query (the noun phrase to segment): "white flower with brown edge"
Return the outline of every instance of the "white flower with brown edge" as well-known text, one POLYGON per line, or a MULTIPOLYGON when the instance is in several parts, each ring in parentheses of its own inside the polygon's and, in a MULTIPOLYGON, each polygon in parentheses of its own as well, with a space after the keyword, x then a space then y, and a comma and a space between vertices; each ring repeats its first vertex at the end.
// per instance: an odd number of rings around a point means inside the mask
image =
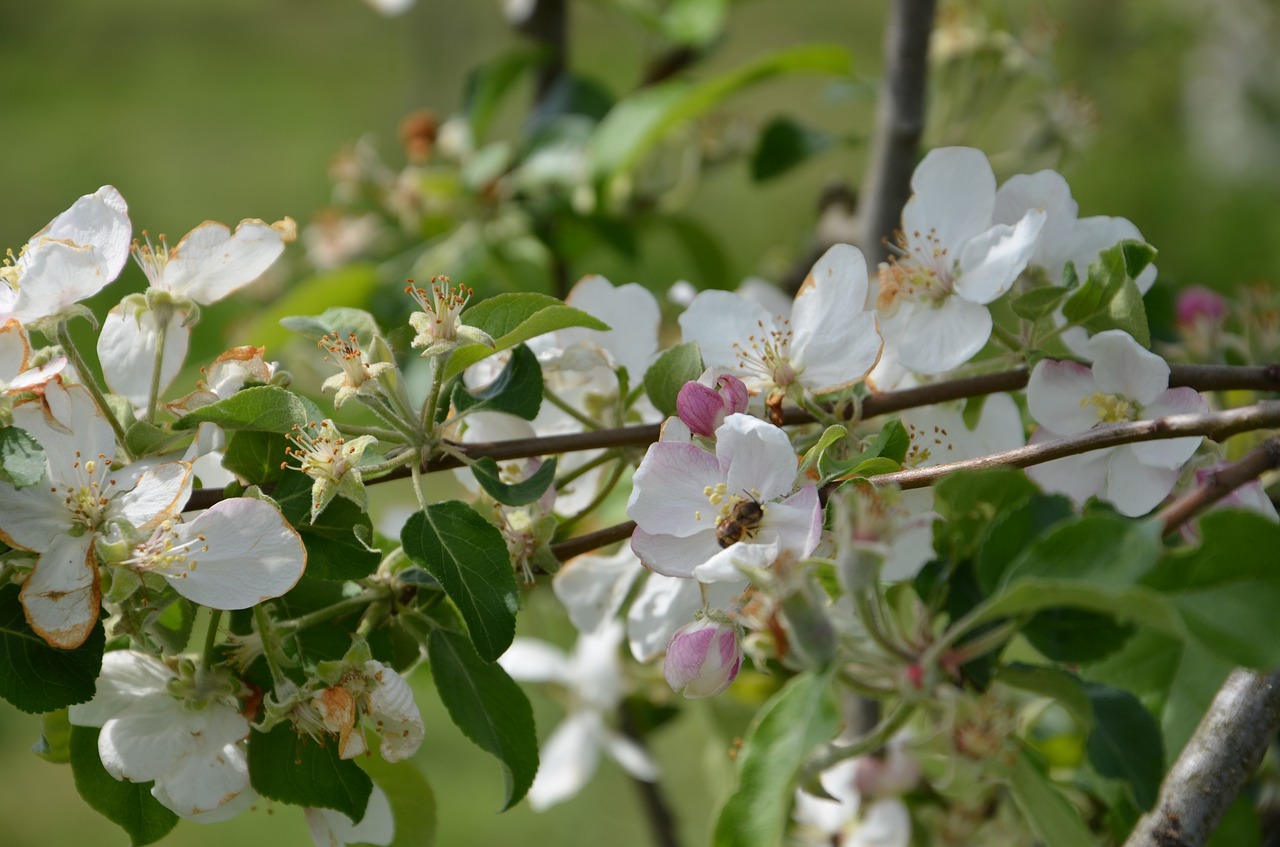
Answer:
POLYGON ((293 708, 295 725, 312 735, 321 731, 337 736, 339 756, 344 759, 354 758, 368 751, 361 725, 361 718, 368 718, 381 738, 380 751, 386 762, 398 762, 413 755, 425 737, 424 723, 408 683, 393 669, 370 657, 368 645, 357 639, 342 660, 319 663, 316 676, 326 685, 293 708))
POLYGON ((313 479, 311 517, 313 523, 335 496, 340 495, 365 509, 367 498, 359 467, 364 451, 377 440, 372 436, 366 435, 350 439, 343 437, 331 420, 325 419, 318 424, 312 423, 305 429, 295 425, 288 437, 294 446, 286 448, 286 453, 298 462, 300 471, 313 479))
POLYGON ((98 752, 104 768, 116 779, 139 783, 154 782, 151 793, 163 806, 182 816, 203 816, 221 811, 251 792, 244 741, 250 733, 250 724, 240 712, 235 697, 236 682, 219 674, 197 669, 189 662, 179 663, 177 672, 157 658, 127 649, 105 654, 93 700, 70 708, 70 721, 77 726, 99 727, 98 752))
POLYGON ((395 367, 393 363, 388 361, 372 362, 366 352, 362 350, 354 330, 344 341, 337 333, 327 334, 318 342, 318 346, 329 351, 332 356, 325 356, 326 360, 337 361, 342 371, 327 378, 322 385, 322 391, 335 390, 334 407, 339 408, 354 395, 374 396, 379 386, 378 380, 381 375, 395 367))
POLYGON ((200 605, 223 610, 242 610, 286 593, 298 582, 306 566, 306 549, 299 535, 272 503, 247 497, 221 501, 189 521, 164 520, 148 540, 136 546, 123 565, 163 576, 179 594, 200 605))
POLYGON ((128 257, 132 226, 125 201, 113 186, 104 186, 93 194, 83 196, 30 239, 15 257, 10 253, 0 271, 0 318, 13 318, 25 324, 61 314, 79 302, 95 294, 118 277, 128 257))
POLYGON ((114 431, 83 386, 48 384, 42 399, 20 403, 13 410, 14 424, 26 430, 45 449, 47 474, 39 484, 21 489, 0 482, 0 539, 11 546, 38 554, 36 564, 24 582, 20 596, 29 625, 51 645, 68 650, 86 641, 98 617, 101 594, 94 539, 114 525, 123 525, 145 534, 177 515, 191 491, 191 464, 184 462, 168 462, 147 467, 116 468, 114 431))
MULTIPOLYGON (((23 392, 40 392, 48 382, 65 369, 67 362, 66 357, 58 356, 50 359, 42 364, 36 365, 28 334, 17 320, 11 318, 0 327, 0 394, 7 398, 23 392)), ((7 414, 7 400, 5 408, 7 414)))
POLYGON ((495 346, 494 339, 482 330, 462 323, 460 314, 473 294, 473 290, 463 285, 452 287, 447 276, 432 277, 429 289, 417 288, 411 284, 404 289, 421 306, 422 310, 411 314, 409 321, 416 334, 410 345, 416 349, 421 348, 423 358, 445 354, 463 344, 481 344, 491 348, 495 346))

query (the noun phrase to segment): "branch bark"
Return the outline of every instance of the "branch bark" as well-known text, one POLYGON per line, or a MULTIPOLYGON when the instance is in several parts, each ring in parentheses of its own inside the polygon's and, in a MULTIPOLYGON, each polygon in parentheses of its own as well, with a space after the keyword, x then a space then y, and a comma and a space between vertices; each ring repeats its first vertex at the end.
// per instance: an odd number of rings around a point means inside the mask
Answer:
POLYGON ((1196 731, 1165 778, 1155 809, 1141 818, 1123 847, 1199 847, 1204 844, 1261 760, 1280 724, 1280 672, 1264 675, 1238 668, 1228 677, 1196 731))
POLYGON ((916 164, 920 139, 924 131, 928 48, 935 12, 936 0, 895 0, 890 9, 884 39, 885 74, 880 93, 869 161, 859 193, 861 207, 859 213, 860 242, 870 267, 874 268, 887 258, 886 241, 898 226, 902 209, 910 195, 910 180, 916 164))
POLYGON ((1280 466, 1280 435, 1273 435, 1236 462, 1211 474, 1207 484, 1189 493, 1164 509, 1159 516, 1162 521, 1165 535, 1175 532, 1187 521, 1244 485, 1258 478, 1262 473, 1280 466))

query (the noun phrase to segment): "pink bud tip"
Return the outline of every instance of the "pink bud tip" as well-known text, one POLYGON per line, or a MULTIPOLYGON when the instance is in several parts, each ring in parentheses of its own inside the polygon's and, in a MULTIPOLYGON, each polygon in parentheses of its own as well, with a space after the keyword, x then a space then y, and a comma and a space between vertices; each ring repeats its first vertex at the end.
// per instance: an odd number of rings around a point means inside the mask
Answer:
POLYGON ((704 619, 687 625, 676 631, 669 641, 663 668, 664 676, 672 689, 691 699, 710 697, 723 691, 736 676, 740 668, 742 657, 736 629, 730 625, 704 619))

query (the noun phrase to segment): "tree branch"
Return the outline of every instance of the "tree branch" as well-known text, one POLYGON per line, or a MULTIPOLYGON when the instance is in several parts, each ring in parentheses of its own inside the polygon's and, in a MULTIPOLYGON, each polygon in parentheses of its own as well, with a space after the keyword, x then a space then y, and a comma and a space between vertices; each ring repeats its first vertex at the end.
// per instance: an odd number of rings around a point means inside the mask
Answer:
POLYGON ((1280 673, 1264 675, 1238 668, 1228 677, 1196 731, 1165 778, 1156 808, 1142 817, 1126 841, 1124 847, 1199 847, 1204 844, 1261 760, 1280 724, 1280 673))
POLYGON ((935 12, 935 0, 894 0, 889 12, 884 41, 885 75, 880 92, 868 166, 859 191, 861 207, 859 217, 861 246, 871 269, 887 258, 885 241, 898 226, 902 210, 910 195, 910 179, 916 165, 919 143, 924 130, 928 48, 935 12))
POLYGON ((560 561, 566 561, 574 556, 629 538, 636 527, 636 523, 632 520, 597 530, 550 546, 551 551, 560 561))
POLYGON ((1193 517, 1242 486, 1258 478, 1262 473, 1280 466, 1280 435, 1273 435, 1236 462, 1211 473, 1208 484, 1189 493, 1162 510, 1159 515, 1163 523, 1165 536, 1172 533, 1193 517))
POLYGON ((893 483, 904 489, 927 487, 947 475, 959 471, 1011 467, 1024 468, 1064 457, 1129 443, 1202 435, 1217 441, 1244 431, 1280 427, 1280 401, 1268 401, 1222 412, 1177 415, 1151 420, 1099 425, 1087 432, 974 459, 872 476, 869 481, 877 485, 893 483))

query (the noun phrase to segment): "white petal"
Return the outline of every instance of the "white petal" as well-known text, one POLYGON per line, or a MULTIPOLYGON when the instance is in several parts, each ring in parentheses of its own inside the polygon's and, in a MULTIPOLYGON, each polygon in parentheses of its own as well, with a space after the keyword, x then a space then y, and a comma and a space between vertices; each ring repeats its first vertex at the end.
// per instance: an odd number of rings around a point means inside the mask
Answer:
POLYGON ((79 385, 64 386, 58 383, 51 383, 44 393, 44 405, 37 399, 20 403, 14 409, 14 424, 26 430, 44 447, 49 464, 49 478, 52 484, 78 486, 86 479, 81 464, 88 459, 113 458, 116 450, 113 430, 85 388, 79 385))
MULTIPOLYGON (((1047 492, 1065 494, 1077 504, 1082 504, 1090 497, 1101 493, 1106 486, 1112 451, 1117 448, 1109 448, 1066 457, 1026 468, 1027 475, 1047 492)), ((1028 443, 1033 444, 1054 439, 1058 436, 1042 427, 1034 433, 1028 443)))
MULTIPOLYGON (((1180 468, 1195 452, 1204 439, 1199 436, 1185 438, 1134 443, 1130 447, 1141 462, 1150 465, 1169 468, 1180 468)), ((1202 395, 1187 386, 1165 390, 1145 407, 1142 415, 1143 419, 1151 419, 1180 414, 1202 414, 1209 411, 1208 403, 1202 395)))
POLYGON ((13 302, 11 316, 25 324, 60 313, 72 305, 95 294, 113 280, 118 272, 110 275, 102 262, 102 258, 93 247, 56 241, 43 243, 36 252, 31 253, 21 275, 20 288, 13 302))
POLYGON ((1111 460, 1106 481, 1105 499, 1112 503, 1121 514, 1130 517, 1144 516, 1162 502, 1172 489, 1180 475, 1180 468, 1157 467, 1142 463, 1132 449, 1127 445, 1115 449, 1115 453, 1111 460))
MULTIPOLYGON (((117 496, 111 501, 110 510, 112 517, 122 517, 135 527, 141 529, 149 529, 180 512, 190 495, 192 483, 192 473, 190 464, 183 462, 165 462, 149 468, 138 477, 136 484, 132 489, 117 496)), ((128 474, 128 468, 121 471, 128 474)))
POLYGON ((246 219, 239 224, 234 233, 224 224, 207 221, 189 232, 171 252, 164 271, 163 288, 204 305, 211 304, 255 280, 265 272, 283 252, 285 243, 292 239, 292 221, 287 219, 274 225, 255 219, 246 219))
POLYGON ((720 550, 705 562, 694 569, 694 577, 701 581, 709 583, 722 582, 740 582, 743 578, 742 568, 751 568, 756 569, 768 567, 776 561, 782 546, 776 532, 763 528, 752 542, 739 542, 720 550))
POLYGON ((995 203, 996 179, 985 154, 973 148, 951 147, 931 150, 916 168, 911 181, 913 195, 904 209, 902 218, 903 232, 909 243, 916 243, 933 232, 938 243, 955 255, 963 244, 990 226, 995 203))
MULTIPOLYGON (((1014 224, 1023 218, 1026 212, 1035 209, 1043 209, 1047 218, 1041 244, 1056 241, 1073 227, 1078 214, 1078 206, 1072 198, 1069 186, 1061 174, 1052 170, 1043 170, 1033 174, 1018 174, 1009 179, 997 190, 993 222, 1000 224, 1014 224)), ((1037 264, 1044 264, 1040 259, 1042 253, 1037 250, 1037 264)), ((1046 267, 1053 274, 1052 267, 1046 267)), ((1060 277, 1060 267, 1056 270, 1060 277)))
POLYGON ((297 583, 305 568, 306 551, 300 537, 272 504, 252 498, 233 498, 219 502, 189 523, 177 527, 180 541, 198 541, 186 559, 172 570, 160 571, 180 594, 196 603, 216 609, 231 610, 248 608, 260 602, 283 595, 297 583))
POLYGON ((1116 329, 1104 331, 1091 337, 1089 347, 1094 360, 1093 371, 1099 390, 1132 399, 1145 406, 1168 387, 1169 366, 1161 357, 1145 349, 1125 331, 1116 329))
POLYGON ((54 539, 40 557, 35 567, 24 583, 20 595, 27 621, 33 630, 52 645, 64 649, 72 649, 84 643, 91 633, 98 617, 101 596, 99 576, 92 549, 93 534, 85 533, 79 536, 62 535, 54 539))
MULTIPOLYGON (((217 810, 234 801, 244 792, 250 790, 247 760, 239 745, 232 743, 218 747, 208 746, 180 759, 175 768, 158 777, 152 793, 161 804, 178 814, 188 816, 217 810)), ((249 731, 245 723, 245 735, 249 731)))
POLYGON ((883 343, 876 328, 875 313, 865 311, 868 283, 865 259, 857 248, 842 244, 830 248, 813 267, 797 295, 791 321, 794 333, 792 357, 798 367, 802 367, 801 382, 814 393, 826 393, 847 387, 861 380, 878 360, 883 343))
POLYGON ((559 331, 556 338, 563 348, 576 344, 590 344, 607 351, 615 362, 627 369, 631 385, 639 384, 658 347, 658 332, 661 320, 661 313, 656 299, 650 291, 635 282, 615 287, 602 275, 587 275, 573 287, 566 299, 566 303, 598 318, 611 327, 609 332, 576 328, 559 331))
POLYGON ((498 660, 501 667, 515 680, 529 682, 566 682, 570 676, 569 658, 560 649, 540 640, 518 637, 498 660))
POLYGON ((794 488, 798 465, 796 454, 785 431, 769 423, 745 414, 729 415, 717 431, 716 455, 726 476, 727 493, 731 495, 749 494, 761 500, 771 500, 791 492, 794 488))
POLYGON ((761 524, 761 529, 769 529, 779 534, 781 549, 803 558, 812 554, 821 537, 823 517, 822 509, 816 485, 807 485, 783 501, 767 505, 765 516, 761 524))
POLYGON ((955 291, 969 301, 984 304, 992 302, 1007 291, 1022 272, 1035 251, 1036 244, 1045 221, 1045 212, 1032 209, 1014 226, 998 225, 980 234, 965 245, 960 256, 960 274, 954 285, 955 291))
POLYGON ((8 383, 27 369, 31 351, 30 341, 20 322, 15 319, 9 319, 0 328, 0 382, 8 383))
POLYGON ((911 818, 905 804, 898 798, 887 798, 873 801, 865 810, 862 819, 852 837, 847 841, 848 847, 909 847, 911 840, 911 818))
POLYGON ((334 810, 318 808, 305 808, 305 816, 313 842, 319 847, 343 847, 348 844, 372 844, 384 847, 392 842, 395 833, 393 815, 386 793, 375 784, 368 802, 364 815, 359 824, 355 824, 346 815, 334 810))
POLYGON ((65 496, 52 491, 46 480, 32 486, 19 490, 6 483, 0 483, 0 539, 10 546, 42 553, 59 537, 64 537, 73 525, 73 516, 64 500, 65 496))
POLYGON ((652 783, 659 778, 659 768, 646 750, 630 739, 607 729, 603 733, 602 744, 606 753, 634 778, 652 783))
POLYGON ((630 649, 637 661, 646 662, 661 654, 671 636, 677 629, 693 620, 694 615, 703 605, 701 586, 696 580, 669 577, 654 573, 649 576, 628 612, 627 627, 630 649))
POLYGON ((774 328, 774 316, 758 303, 731 292, 716 290, 700 292, 679 319, 684 342, 696 341, 700 346, 704 363, 709 366, 720 367, 741 376, 735 343, 747 346, 749 336, 767 333, 774 328))
POLYGON ((651 445, 633 477, 633 486, 626 512, 640 527, 677 536, 686 537, 705 530, 714 518, 713 508, 703 490, 708 486, 714 486, 726 480, 718 458, 692 444, 662 442, 651 445))
POLYGON ((531 808, 540 811, 566 800, 577 794, 590 778, 597 767, 602 728, 599 715, 593 712, 584 711, 569 715, 556 729, 541 748, 539 769, 527 796, 531 808))
POLYGON ((680 578, 692 578, 696 568, 723 551, 716 538, 715 528, 708 517, 708 528, 700 533, 685 537, 661 534, 649 534, 638 528, 632 533, 631 548, 647 569, 663 575, 680 578))
POLYGON ((94 697, 89 703, 70 706, 69 718, 74 725, 100 727, 132 705, 139 699, 165 693, 174 675, 164 664, 154 657, 131 650, 116 650, 104 655, 94 697))
MULTIPOLYGON (((98 339, 97 350, 107 384, 114 393, 126 397, 135 407, 142 408, 148 403, 159 337, 159 329, 155 312, 143 309, 140 314, 129 306, 116 306, 106 316, 98 339)), ((165 349, 158 396, 162 395, 179 373, 186 357, 191 329, 183 324, 183 316, 176 312, 171 315, 165 339, 165 349)))
POLYGON ((949 296, 937 307, 924 306, 911 310, 906 331, 896 350, 900 360, 907 368, 926 374, 938 374, 954 368, 966 362, 982 349, 991 335, 992 319, 986 306, 969 302, 957 296, 949 296))
POLYGON ((605 619, 616 616, 636 579, 642 574, 644 569, 629 545, 623 545, 611 556, 591 555, 578 556, 567 563, 556 573, 553 582, 554 593, 566 609, 575 627, 582 632, 594 631, 605 619))
POLYGON ((127 204, 116 188, 108 185, 100 188, 94 194, 81 196, 69 209, 59 215, 38 235, 47 238, 65 240, 75 244, 91 246, 97 253, 105 271, 113 279, 120 273, 128 259, 133 227, 127 216, 127 204))
MULTIPOLYGON (((1136 225, 1122 217, 1095 216, 1079 220, 1073 228, 1065 248, 1069 253, 1069 258, 1076 263, 1078 273, 1083 277, 1091 263, 1097 260, 1100 252, 1126 240, 1145 241, 1136 225)), ((1138 290, 1145 294, 1155 281, 1157 274, 1156 265, 1148 265, 1135 280, 1138 290)))
POLYGON ((104 767, 116 778, 139 782, 151 781, 172 772, 183 758, 204 751, 218 751, 225 745, 248 735, 248 722, 230 707, 214 703, 199 711, 185 709, 181 701, 162 691, 153 695, 139 698, 123 712, 105 723, 99 738, 99 751, 104 767))
POLYGON ((424 724, 411 689, 405 680, 393 669, 371 659, 365 665, 365 672, 378 680, 378 686, 369 696, 368 714, 374 721, 382 740, 379 751, 387 762, 401 761, 416 752, 425 736, 424 724))
POLYGON ((1098 423, 1097 409, 1089 400, 1099 390, 1091 369, 1076 362, 1043 360, 1036 364, 1029 379, 1027 390, 1027 400, 1030 413, 1037 422, 1062 435, 1082 434, 1098 423))

